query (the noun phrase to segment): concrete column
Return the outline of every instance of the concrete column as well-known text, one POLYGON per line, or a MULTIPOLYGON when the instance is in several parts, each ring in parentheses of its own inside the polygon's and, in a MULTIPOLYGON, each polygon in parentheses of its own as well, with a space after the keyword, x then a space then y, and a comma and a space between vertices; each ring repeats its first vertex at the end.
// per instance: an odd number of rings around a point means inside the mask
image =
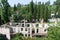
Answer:
POLYGON ((30 37, 32 37, 32 28, 30 26, 30 37))
POLYGON ((35 28, 35 35, 37 32, 37 28, 35 28))
POLYGON ((6 31, 6 37, 10 40, 10 30, 8 29, 6 29, 7 33, 6 31))

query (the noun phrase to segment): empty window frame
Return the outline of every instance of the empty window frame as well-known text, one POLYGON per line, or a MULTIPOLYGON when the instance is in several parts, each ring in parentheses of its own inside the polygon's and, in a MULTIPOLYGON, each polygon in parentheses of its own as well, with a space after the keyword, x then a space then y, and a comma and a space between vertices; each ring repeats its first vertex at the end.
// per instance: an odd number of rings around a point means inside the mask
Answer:
POLYGON ((24 24, 22 24, 22 27, 24 27, 24 24))
POLYGON ((27 35, 30 36, 30 34, 27 35))
POLYGON ((30 28, 28 28, 28 33, 30 33, 30 28))
POLYGON ((27 34, 24 35, 27 37, 27 34))
POLYGON ((40 26, 38 25, 40 24, 36 24, 36 27, 40 26))
POLYGON ((38 34, 38 30, 37 28, 37 32, 38 34))
POLYGON ((46 29, 43 30, 46 32, 46 29))
POLYGON ((25 28, 25 31, 27 31, 27 28, 25 28))
POLYGON ((23 31, 23 28, 21 28, 21 31, 23 31))
POLYGON ((27 27, 31 26, 29 25, 31 24, 27 24, 27 27))

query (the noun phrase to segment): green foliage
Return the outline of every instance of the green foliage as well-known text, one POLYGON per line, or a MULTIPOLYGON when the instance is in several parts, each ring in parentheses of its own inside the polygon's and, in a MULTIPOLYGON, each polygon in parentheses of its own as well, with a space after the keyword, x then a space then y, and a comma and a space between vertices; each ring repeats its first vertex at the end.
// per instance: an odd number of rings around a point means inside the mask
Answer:
POLYGON ((58 13, 59 19, 60 17, 60 8, 59 6, 58 13))
POLYGON ((40 18, 45 20, 46 22, 48 19, 49 13, 48 6, 47 6, 43 3, 42 2, 41 9, 40 18))
POLYGON ((34 5, 33 0, 30 2, 30 12, 32 15, 31 14, 31 19, 33 19, 35 14, 34 13, 34 5))
POLYGON ((21 4, 19 2, 17 5, 17 9, 19 12, 21 8, 21 4))
POLYGON ((45 4, 43 3, 41 4, 41 2, 38 2, 38 4, 33 2, 33 0, 30 2, 30 4, 27 4, 27 5, 23 5, 19 3, 17 5, 14 5, 14 7, 10 7, 9 3, 8 2, 7 0, 3 0, 1 1, 2 5, 0 4, 1 5, 1 9, 0 9, 1 11, 0 14, 1 14, 1 17, 3 21, 3 23, 6 23, 10 21, 9 19, 10 19, 11 15, 14 15, 14 21, 17 21, 17 20, 20 21, 24 19, 26 19, 30 21, 34 19, 36 21, 37 18, 39 20, 39 19, 44 19, 45 21, 47 21, 49 17, 50 18, 51 17, 51 13, 53 12, 55 15, 57 11, 60 17, 60 8, 59 8, 59 5, 60 5, 59 0, 56 1, 56 2, 54 2, 56 4, 50 5, 50 1, 48 1, 45 4), (3 5, 3 6, 2 5, 3 5), (2 10, 1 10, 2 9, 2 10))
POLYGON ((50 27, 48 31, 48 35, 47 40, 60 40, 60 27, 50 27))
POLYGON ((23 40, 23 34, 19 33, 18 33, 10 40, 23 40))
POLYGON ((37 5, 38 9, 37 7, 38 11, 37 9, 38 16, 38 19, 40 19, 41 9, 41 4, 40 3, 37 5))
POLYGON ((48 6, 46 6, 45 9, 44 19, 47 23, 49 17, 49 13, 48 6))
POLYGON ((17 9, 16 5, 14 5, 14 6, 14 10, 16 13, 17 9))
POLYGON ((49 27, 48 30, 47 36, 45 37, 36 37, 36 40, 60 40, 60 27, 49 27))
POLYGON ((1 1, 3 6, 2 7, 2 13, 1 16, 3 21, 4 19, 4 23, 5 23, 9 22, 10 12, 9 6, 10 8, 10 6, 8 2, 6 1, 8 0, 3 0, 1 1))
POLYGON ((27 37, 28 38, 24 37, 23 40, 37 40, 35 38, 27 37))

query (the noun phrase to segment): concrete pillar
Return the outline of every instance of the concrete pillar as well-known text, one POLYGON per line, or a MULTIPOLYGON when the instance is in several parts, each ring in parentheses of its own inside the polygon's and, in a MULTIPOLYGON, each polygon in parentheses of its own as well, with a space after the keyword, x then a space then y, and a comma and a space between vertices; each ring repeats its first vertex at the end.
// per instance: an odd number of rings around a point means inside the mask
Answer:
POLYGON ((37 32, 37 28, 35 28, 35 35, 37 32))
POLYGON ((32 37, 32 28, 30 26, 30 37, 32 37))

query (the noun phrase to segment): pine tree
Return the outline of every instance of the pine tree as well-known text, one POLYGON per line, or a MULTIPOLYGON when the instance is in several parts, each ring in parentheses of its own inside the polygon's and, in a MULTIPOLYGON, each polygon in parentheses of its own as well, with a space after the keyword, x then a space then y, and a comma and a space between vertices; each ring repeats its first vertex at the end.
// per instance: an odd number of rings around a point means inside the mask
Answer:
POLYGON ((45 14, 45 6, 43 2, 41 6, 41 11, 40 15, 41 19, 44 19, 45 18, 44 14, 45 16, 44 12, 45 14))
POLYGON ((1 0, 3 7, 2 12, 3 10, 2 17, 3 21, 4 19, 4 23, 10 22, 9 21, 9 14, 10 16, 9 11, 9 6, 10 8, 8 1, 6 0, 1 0))
POLYGON ((34 14, 35 16, 34 11, 34 5, 33 0, 30 2, 30 13, 32 14, 30 19, 32 19, 30 20, 34 19, 34 14))
POLYGON ((48 11, 48 6, 46 6, 45 9, 45 13, 44 17, 45 17, 44 19, 47 23, 49 14, 48 11))
POLYGON ((37 7, 38 11, 37 10, 38 13, 38 19, 40 19, 41 9, 41 2, 38 2, 38 9, 37 7))

